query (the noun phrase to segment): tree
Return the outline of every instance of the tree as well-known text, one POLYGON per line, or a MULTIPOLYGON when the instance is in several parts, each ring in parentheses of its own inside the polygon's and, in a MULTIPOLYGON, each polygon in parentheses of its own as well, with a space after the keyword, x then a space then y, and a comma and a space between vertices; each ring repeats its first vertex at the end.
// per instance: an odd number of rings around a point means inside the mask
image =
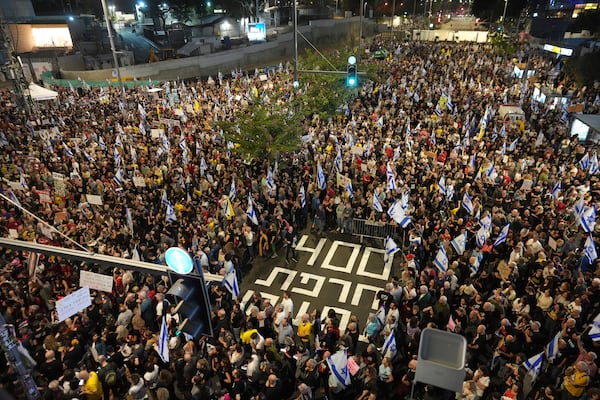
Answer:
POLYGON ((293 104, 267 104, 258 100, 248 104, 247 108, 237 114, 233 120, 222 121, 217 124, 223 131, 226 140, 231 141, 237 145, 236 151, 248 158, 259 158, 273 160, 280 153, 295 150, 298 146, 302 132, 301 118, 289 108, 293 104))
POLYGON ((490 22, 494 22, 500 18, 504 14, 505 1, 507 1, 506 6, 506 17, 518 17, 527 4, 527 0, 474 0, 471 7, 471 11, 476 17, 488 20, 490 22))
POLYGON ((593 52, 574 59, 568 59, 565 64, 565 72, 575 80, 580 87, 593 84, 594 81, 600 81, 600 72, 598 69, 598 65, 600 65, 600 53, 596 52, 593 52))

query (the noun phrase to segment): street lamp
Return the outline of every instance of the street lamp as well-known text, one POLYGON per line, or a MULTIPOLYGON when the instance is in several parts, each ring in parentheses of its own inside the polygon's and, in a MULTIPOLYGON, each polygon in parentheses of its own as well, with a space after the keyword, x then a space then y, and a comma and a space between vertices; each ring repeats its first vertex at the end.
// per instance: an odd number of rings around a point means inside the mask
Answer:
POLYGON ((504 7, 502 19, 501 24, 502 22, 502 33, 504 33, 504 24, 506 13, 507 8, 508 0, 504 0, 504 7))
POLYGON ((136 13, 136 17, 138 20, 139 24, 143 24, 143 20, 144 16, 142 10, 142 9, 146 7, 146 5, 144 2, 140 2, 135 5, 136 13))
POLYGON ((106 0, 101 0, 101 2, 105 18, 105 22, 107 26, 108 36, 114 63, 116 74, 120 88, 124 91, 124 87, 120 72, 119 63, 116 51, 115 44, 112 32, 111 24, 109 18, 108 9, 107 5, 106 0))

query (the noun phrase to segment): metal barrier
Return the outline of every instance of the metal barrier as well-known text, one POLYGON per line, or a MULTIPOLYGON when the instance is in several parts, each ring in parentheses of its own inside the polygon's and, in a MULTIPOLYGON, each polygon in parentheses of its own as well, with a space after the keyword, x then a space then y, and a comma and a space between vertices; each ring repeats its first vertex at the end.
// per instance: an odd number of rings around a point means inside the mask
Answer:
POLYGON ((352 234, 360 237, 360 242, 363 243, 363 237, 384 239, 389 236, 395 238, 397 230, 397 226, 392 224, 385 224, 380 222, 376 222, 362 219, 352 219, 352 234))

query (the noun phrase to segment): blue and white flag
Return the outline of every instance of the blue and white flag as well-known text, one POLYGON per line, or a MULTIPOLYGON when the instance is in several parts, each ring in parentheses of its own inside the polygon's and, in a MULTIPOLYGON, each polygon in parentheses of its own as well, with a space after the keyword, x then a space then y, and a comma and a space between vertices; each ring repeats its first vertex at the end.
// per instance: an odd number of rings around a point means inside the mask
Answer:
POLYGON ((447 190, 446 197, 448 201, 451 201, 453 197, 454 193, 454 186, 452 185, 448 185, 447 190))
POLYGON ((582 215, 581 216, 581 225, 584 231, 588 233, 593 232, 595 226, 596 220, 596 206, 594 205, 591 207, 586 208, 582 215))
POLYGON ((160 332, 157 345, 157 351, 160 357, 164 363, 169 363, 170 359, 169 354, 169 345, 168 347, 169 340, 169 336, 166 321, 166 317, 163 316, 161 326, 160 332))
POLYGON ((467 236, 467 232, 466 231, 462 234, 460 234, 456 237, 450 242, 453 247, 454 248, 458 255, 462 255, 466 249, 467 236))
POLYGON ((8 193, 8 196, 12 202, 18 206, 19 207, 21 207, 21 203, 20 202, 12 190, 11 189, 8 193))
POLYGON ((452 97, 448 96, 447 102, 446 104, 449 111, 452 112, 454 111, 454 106, 451 100, 451 98, 452 97))
POLYGON ((573 209, 573 213, 575 218, 579 223, 581 222, 581 218, 585 209, 585 205, 584 200, 585 199, 581 198, 574 204, 573 209))
POLYGON ((495 166, 494 162, 492 161, 491 165, 489 166, 487 171, 486 174, 487 178, 489 181, 493 181, 494 180, 495 166))
POLYGON ((132 231, 133 233, 133 222, 131 213, 128 207, 125 207, 125 211, 126 217, 127 225, 131 233, 132 231))
POLYGON ((438 102, 435 107, 434 113, 438 116, 442 116, 443 114, 443 112, 439 104, 439 102, 438 102))
POLYGON ((475 257, 473 264, 470 265, 470 270, 472 275, 478 274, 477 273, 481 263, 482 257, 483 259, 483 254, 479 252, 474 252, 474 259, 475 257))
POLYGON ((473 205, 470 197, 467 191, 465 193, 462 200, 462 207, 470 214, 474 213, 473 212, 473 205))
POLYGON ((171 205, 171 203, 168 199, 166 191, 163 191, 163 193, 161 199, 161 204, 167 206, 171 205))
POLYGON ((388 236, 385 241, 385 247, 384 264, 388 264, 392 258, 391 256, 400 250, 399 246, 398 246, 392 238, 388 236))
POLYGON ((184 151, 188 150, 187 149, 186 140, 182 130, 182 132, 180 136, 179 143, 179 147, 184 151))
POLYGON ((168 206, 167 205, 166 215, 165 217, 167 222, 173 222, 177 221, 177 219, 173 205, 170 202, 168 206))
POLYGON ((562 336, 562 331, 559 331, 547 345, 546 348, 546 357, 550 363, 551 362, 555 360, 554 359, 558 356, 559 352, 559 341, 562 336))
POLYGON ((386 171, 387 177, 387 189, 390 190, 396 190, 397 188, 395 181, 394 174, 391 166, 389 162, 387 164, 387 173, 386 171))
POLYGON ((388 208, 387 213, 394 221, 404 228, 405 228, 411 223, 411 219, 405 214, 405 210, 402 206, 400 201, 397 200, 388 208))
POLYGON ((100 134, 98 141, 98 143, 100 147, 103 151, 106 151, 107 149, 107 147, 104 141, 102 136, 100 134))
POLYGON ((70 148, 63 142, 62 143, 63 147, 66 155, 71 158, 74 158, 74 155, 70 148))
POLYGON ((594 264, 593 263, 598 257, 597 252, 595 248, 595 243, 594 243, 592 235, 589 235, 586 240, 584 246, 583 250, 590 264, 594 264))
POLYGON ((258 220, 256 212, 254 207, 253 204, 251 195, 249 195, 248 198, 248 207, 246 211, 246 214, 248 218, 254 225, 258 225, 258 220))
POLYGON ((236 195, 235 179, 232 178, 231 183, 229 195, 229 199, 232 201, 235 199, 236 195))
POLYGON ((433 129, 430 135, 430 142, 432 145, 436 145, 436 137, 435 132, 433 129))
POLYGON ((486 230, 491 231, 492 227, 492 220, 491 215, 490 213, 486 213, 484 217, 479 220, 479 222, 480 226, 484 227, 486 230))
POLYGON ((376 319, 376 321, 379 325, 380 329, 384 327, 385 326, 386 316, 387 311, 384 304, 377 311, 375 315, 376 319))
POLYGON ((407 191, 403 193, 400 199, 400 205, 403 210, 404 210, 408 209, 409 203, 409 197, 410 199, 409 192, 407 191))
POLYGON ((330 370, 332 374, 342 386, 347 387, 351 382, 350 376, 347 364, 348 364, 347 350, 343 349, 338 351, 327 358, 327 363, 330 370))
POLYGON ((146 119, 146 115, 147 115, 146 111, 142 104, 138 103, 138 111, 140 115, 143 119, 146 119))
POLYGON ((383 357, 388 357, 390 360, 394 358, 397 353, 397 349, 395 337, 394 332, 390 332, 390 333, 385 340, 383 346, 381 350, 381 353, 383 357))
POLYGON ((561 190, 561 181, 558 181, 553 188, 550 194, 554 199, 555 200, 557 199, 559 194, 561 190))
POLYGON ((346 181, 345 188, 349 199, 354 197, 354 193, 351 181, 350 179, 346 179, 346 181))
POLYGON ((204 175, 205 171, 209 170, 208 169, 208 167, 204 157, 202 157, 200 164, 200 166, 201 174, 204 175))
POLYGON ((343 169, 343 161, 340 146, 339 148, 338 146, 337 153, 335 160, 335 167, 338 173, 342 173, 343 169))
POLYGON ((440 192, 445 196, 447 195, 447 189, 444 176, 441 176, 438 182, 438 187, 440 192))
POLYGON ((125 174, 123 168, 118 168, 114 175, 113 179, 119 186, 123 186, 125 179, 125 174))
POLYGON ((509 145, 508 150, 508 151, 513 152, 515 151, 517 146, 518 142, 519 139, 517 138, 509 145))
POLYGON ((272 192, 275 188, 273 173, 271 168, 269 167, 267 174, 267 178, 266 181, 269 192, 272 192))
POLYGON ((483 226, 481 226, 479 230, 476 233, 476 242, 479 248, 481 248, 484 246, 487 239, 488 230, 483 226))
POLYGON ((321 165, 320 162, 317 166, 317 177, 318 189, 320 190, 324 190, 326 187, 326 179, 321 165))
POLYGON ((120 166, 121 162, 121 155, 118 150, 116 146, 113 147, 113 151, 114 163, 116 167, 120 166))
POLYGON ((502 230, 493 245, 495 247, 505 242, 506 241, 510 225, 510 223, 507 223, 502 230))
POLYGON ((301 185, 299 192, 300 201, 300 205, 303 209, 306 205, 306 199, 305 190, 303 185, 301 185))
POLYGON ((544 357, 544 352, 542 352, 533 356, 527 360, 523 364, 524 368, 528 371, 528 373, 532 378, 533 381, 535 381, 541 369, 542 364, 544 357))
POLYGON ((591 158, 589 168, 589 174, 592 175, 596 175, 600 169, 597 154, 598 153, 594 152, 591 158))
POLYGON ((95 159, 89 154, 84 150, 83 153, 87 160, 91 163, 95 163, 95 159))
POLYGON ((590 164, 590 160, 589 153, 586 152, 584 156, 580 159, 579 164, 581 168, 583 171, 587 171, 589 168, 590 164))
POLYGON ((469 162, 469 168, 472 170, 470 171, 475 171, 475 154, 473 154, 470 159, 469 162))
POLYGON ((373 208, 378 212, 383 212, 383 209, 377 193, 375 191, 373 194, 373 208))
POLYGON ((225 274, 224 279, 223 277, 222 283, 230 292, 234 298, 238 298, 240 294, 240 290, 238 284, 237 277, 235 269, 233 269, 225 274))
POLYGON ((592 340, 596 342, 600 340, 600 313, 596 315, 596 316, 590 325, 592 326, 588 334, 592 340))
POLYGON ((434 260, 434 264, 440 271, 445 272, 447 271, 449 262, 447 254, 445 249, 442 242, 441 244, 440 242, 440 247, 437 254, 436 255, 434 260))
POLYGON ((20 176, 20 182, 21 186, 24 190, 28 190, 29 188, 26 180, 24 174, 21 173, 20 176))

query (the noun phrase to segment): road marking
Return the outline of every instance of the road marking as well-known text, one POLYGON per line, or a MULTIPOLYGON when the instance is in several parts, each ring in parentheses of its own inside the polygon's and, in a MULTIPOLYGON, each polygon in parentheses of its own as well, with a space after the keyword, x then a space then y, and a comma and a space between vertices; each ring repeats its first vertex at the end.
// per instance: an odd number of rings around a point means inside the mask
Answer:
MULTIPOLYGON (((349 322, 352 314, 351 312, 345 309, 337 307, 325 306, 322 311, 321 316, 321 320, 324 322, 330 309, 334 309, 337 315, 341 315, 339 327, 340 333, 343 335, 349 322)), ((325 327, 323 325, 323 330, 325 327)))
POLYGON ((320 293, 324 283, 326 279, 326 277, 305 272, 301 272, 300 277, 301 275, 301 283, 306 286, 310 280, 315 280, 316 282, 312 290, 295 287, 291 289, 292 292, 302 294, 306 296, 313 297, 318 297, 320 293))
POLYGON ((342 290, 341 290, 339 295, 338 300, 341 303, 346 303, 352 284, 352 282, 345 280, 337 278, 329 278, 328 280, 329 282, 334 284, 338 284, 342 286, 342 290))
POLYGON ((259 285, 268 287, 272 287, 274 282, 276 278, 279 273, 287 274, 287 277, 280 287, 281 290, 288 290, 288 289, 298 272, 280 267, 276 267, 271 270, 269 275, 266 280, 258 279, 255 280, 255 283, 259 285))
MULTIPOLYGON (((360 283, 358 283, 354 292, 351 302, 352 305, 359 306, 363 291, 371 291, 376 294, 382 288, 374 286, 360 283)), ((371 308, 375 310, 378 308, 378 300, 374 297, 371 308)))
POLYGON ((328 251, 324 261, 323 262, 320 267, 326 269, 350 274, 352 270, 361 248, 361 244, 356 244, 339 241, 335 240, 332 245, 328 251), (339 246, 343 246, 352 248, 352 252, 346 263, 344 267, 333 265, 332 266, 331 262, 334 257, 336 251, 339 246))
MULTIPOLYGON (((279 300, 280 296, 271 294, 266 292, 260 292, 261 295, 263 299, 269 299, 272 305, 276 305, 279 300)), ((254 292, 253 290, 248 290, 244 295, 241 301, 245 308, 250 301, 254 292)), ((246 315, 250 315, 250 309, 249 307, 246 311, 246 315)))
MULTIPOLYGON (((390 260, 388 263, 384 263, 383 269, 381 274, 366 271, 367 264, 369 263, 369 259, 372 253, 385 254, 384 250, 367 247, 365 248, 362 256, 357 270, 356 275, 364 276, 376 279, 380 279, 386 281, 389 279, 393 259, 393 255, 390 256, 390 260)), ((375 263, 371 263, 372 266, 375 263)))
POLYGON ((311 253, 311 257, 309 259, 306 264, 311 266, 315 263, 317 258, 322 250, 324 246, 328 239, 321 238, 315 248, 305 247, 306 242, 309 237, 308 235, 302 235, 301 240, 297 243, 296 250, 299 251, 303 251, 311 253))

